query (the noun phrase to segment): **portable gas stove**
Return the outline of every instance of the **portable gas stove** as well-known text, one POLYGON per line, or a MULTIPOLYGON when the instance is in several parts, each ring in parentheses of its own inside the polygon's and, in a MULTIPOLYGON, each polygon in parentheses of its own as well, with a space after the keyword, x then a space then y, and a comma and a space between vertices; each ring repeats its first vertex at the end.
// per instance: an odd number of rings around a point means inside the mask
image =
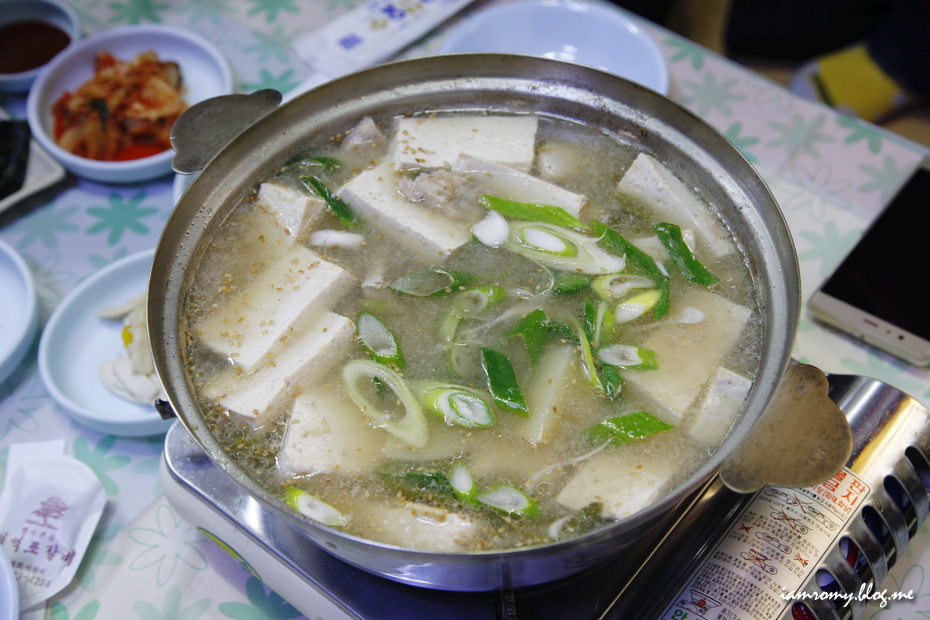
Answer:
POLYGON ((864 612, 866 602, 806 599, 806 609, 772 595, 780 587, 810 595, 857 593, 864 582, 881 586, 894 562, 927 516, 930 502, 930 412, 915 400, 884 383, 860 377, 830 376, 830 395, 850 421, 854 437, 853 452, 845 470, 826 484, 803 489, 768 487, 758 494, 740 495, 729 490, 715 477, 676 508, 640 542, 605 563, 568 578, 530 588, 510 589, 503 574, 499 591, 483 593, 444 592, 400 584, 365 572, 333 557, 261 505, 211 462, 178 422, 167 434, 161 478, 166 497, 179 513, 310 619, 381 620, 427 618, 432 620, 563 619, 692 619, 856 619, 864 612), (793 565, 789 552, 805 532, 809 541, 800 546, 810 557, 802 570, 793 565), (742 534, 751 519, 757 529, 755 538, 742 534), (850 505, 837 495, 843 493, 862 502, 850 505), (746 603, 747 597, 756 597, 755 612, 746 603))

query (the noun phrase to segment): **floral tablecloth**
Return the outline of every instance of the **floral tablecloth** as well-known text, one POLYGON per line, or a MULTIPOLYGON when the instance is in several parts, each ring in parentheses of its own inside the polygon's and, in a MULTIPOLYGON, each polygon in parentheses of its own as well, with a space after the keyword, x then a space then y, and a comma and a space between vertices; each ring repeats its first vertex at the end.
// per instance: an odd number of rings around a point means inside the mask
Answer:
MULTIPOLYGON (((10 444, 64 437, 68 453, 96 471, 108 495, 108 506, 74 582, 41 610, 23 615, 61 620, 99 620, 113 618, 192 620, 199 618, 280 619, 300 617, 300 613, 180 519, 162 497, 157 474, 164 437, 134 439, 103 435, 75 424, 52 399, 39 378, 35 346, 22 364, 0 387, 0 468, 10 444)), ((874 216, 926 153, 924 148, 860 120, 839 116, 828 108, 796 98, 781 87, 667 31, 647 24, 670 65, 670 96, 710 122, 730 139, 761 172, 785 213, 797 247, 805 297, 809 296, 853 245, 874 216)), ((70 177, 53 189, 29 198, 0 216, 0 237, 24 256, 37 282, 43 325, 62 298, 87 276, 120 258, 154 246, 173 206, 171 176, 137 185, 105 185, 70 177)), ((270 87, 286 92, 312 73, 290 50, 294 40, 353 7, 353 0, 72 0, 87 35, 117 25, 155 22, 193 30, 213 42, 230 60, 237 89, 243 93, 270 87)), ((831 373, 860 374, 884 380, 930 405, 930 370, 913 367, 812 322, 805 311, 793 356, 831 373)), ((865 618, 916 620, 930 618, 930 584, 924 585, 925 567, 930 567, 930 534, 925 523, 884 587, 914 591, 915 598, 884 608, 869 606, 865 618)), ((437 51, 446 33, 469 14, 492 3, 480 1, 401 54, 407 58, 437 51)), ((24 117, 25 97, 0 96, 0 103, 12 116, 24 117)))

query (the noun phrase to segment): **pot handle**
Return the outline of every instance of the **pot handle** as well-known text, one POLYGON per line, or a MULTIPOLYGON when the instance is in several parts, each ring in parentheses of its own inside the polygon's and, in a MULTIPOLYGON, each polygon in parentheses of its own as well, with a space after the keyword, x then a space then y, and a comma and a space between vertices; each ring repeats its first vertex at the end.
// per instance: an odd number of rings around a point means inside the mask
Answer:
POLYGON ((204 168, 224 147, 245 130, 277 107, 282 101, 282 93, 271 89, 265 89, 249 94, 239 94, 220 96, 205 100, 189 108, 175 121, 170 133, 170 141, 176 153, 172 161, 172 169, 179 174, 192 174, 204 168))
POLYGON ((721 465, 720 476, 723 482, 734 491, 745 493, 756 491, 767 485, 802 487, 821 483, 839 472, 849 459, 853 443, 852 432, 847 418, 828 394, 828 381, 823 372, 813 366, 797 364, 788 368, 778 386, 774 397, 750 432, 721 465))

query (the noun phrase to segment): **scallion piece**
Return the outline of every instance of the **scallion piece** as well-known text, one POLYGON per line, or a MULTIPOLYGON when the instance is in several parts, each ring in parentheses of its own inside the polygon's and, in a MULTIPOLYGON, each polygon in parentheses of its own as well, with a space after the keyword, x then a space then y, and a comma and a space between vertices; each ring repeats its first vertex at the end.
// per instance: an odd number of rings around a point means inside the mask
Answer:
POLYGON ((285 488, 285 503, 296 511, 309 518, 325 525, 341 527, 346 525, 346 519, 339 510, 307 492, 294 486, 290 485, 285 488))
POLYGON ((461 319, 477 316, 486 310, 507 298, 507 291, 501 287, 492 285, 466 290, 456 297, 448 313, 441 323, 439 330, 439 339, 446 343, 450 343, 454 340, 455 334, 461 319))
POLYGON ((448 425, 456 425, 472 428, 493 426, 496 420, 488 404, 481 393, 468 387, 450 383, 426 382, 421 382, 413 386, 421 394, 420 399, 426 409, 442 417, 448 425))
POLYGON ((582 364, 584 371, 588 378, 590 384, 595 388, 603 391, 603 386, 599 377, 595 363, 590 343, 582 327, 578 331, 578 337, 581 342, 582 352, 582 364))
POLYGON ((333 195, 325 184, 319 179, 314 176, 304 176, 299 178, 304 185, 325 202, 330 210, 346 228, 358 228, 362 226, 362 221, 354 211, 343 201, 339 198, 333 195))
POLYGON ((455 492, 445 474, 440 471, 414 471, 383 471, 379 474, 385 482, 394 489, 399 489, 407 493, 432 493, 452 496, 455 492))
POLYGON ((541 511, 537 502, 521 491, 512 486, 505 484, 498 484, 487 490, 477 494, 474 498, 480 503, 510 515, 524 516, 528 518, 535 518, 541 515, 541 511))
POLYGON ((614 402, 620 395, 622 389, 623 381, 618 369, 611 365, 605 364, 601 373, 601 381, 603 386, 604 394, 608 401, 614 402))
POLYGON ((656 360, 656 353, 650 350, 641 348, 634 345, 612 344, 597 349, 597 358, 606 364, 627 369, 650 370, 658 369, 658 364, 656 360))
POLYGON ((462 286, 466 286, 475 277, 471 274, 434 268, 427 268, 412 273, 390 284, 389 288, 395 291, 419 297, 425 297, 446 293, 450 293, 462 286))
POLYGON ((613 336, 615 325, 615 320, 607 302, 602 300, 597 307, 594 333, 591 342, 594 347, 599 347, 602 340, 608 340, 613 336))
POLYGON ((580 273, 574 272, 563 272, 557 276, 553 285, 553 291, 559 294, 568 295, 586 290, 592 285, 590 277, 580 273))
POLYGON ((548 319, 543 310, 538 309, 529 313, 518 321, 507 333, 504 338, 507 339, 522 334, 527 353, 533 366, 537 364, 542 355, 549 336, 548 319))
POLYGON ((496 211, 505 217, 512 219, 527 220, 585 231, 589 229, 583 222, 560 207, 528 203, 522 203, 508 200, 487 194, 483 194, 479 199, 479 203, 487 209, 496 211))
POLYGON ((612 445, 618 445, 672 429, 674 426, 668 424, 656 417, 644 411, 633 413, 608 419, 592 427, 585 432, 585 437, 590 443, 599 445, 608 442, 612 445))
POLYGON ((312 166, 320 167, 320 171, 325 173, 341 165, 341 161, 335 158, 322 156, 318 157, 310 157, 303 155, 297 155, 286 162, 285 168, 295 165, 312 166))
POLYGON ((425 447, 428 437, 428 426, 418 400, 402 377, 395 371, 374 361, 357 359, 349 361, 343 369, 343 377, 349 396, 362 411, 368 415, 375 427, 383 428, 399 439, 414 447, 425 447), (365 379, 377 381, 393 390, 405 409, 405 415, 399 418, 393 417, 380 409, 362 391, 364 387, 362 383, 365 379))
POLYGON ((646 273, 654 282, 660 293, 660 301, 654 305, 654 318, 659 319, 669 311, 669 277, 663 273, 656 261, 650 256, 625 239, 619 233, 596 220, 592 222, 595 235, 599 237, 599 244, 618 256, 623 256, 632 264, 646 273))
POLYGON ((719 278, 713 275, 694 255, 684 240, 680 226, 663 222, 655 225, 655 231, 658 237, 669 253, 672 262, 686 279, 703 286, 711 286, 719 282, 719 278))
POLYGON ((590 301, 586 299, 585 302, 583 314, 583 326, 585 335, 589 341, 593 340, 597 322, 597 306, 590 301))
POLYGON ((614 312, 614 318, 616 323, 623 324, 634 320, 642 316, 647 312, 657 306, 662 300, 662 293, 658 290, 650 290, 631 297, 618 304, 614 312))
POLYGON ((557 269, 582 273, 600 275, 606 272, 617 272, 622 270, 626 263, 622 255, 614 255, 598 246, 598 239, 585 235, 570 229, 540 222, 515 221, 510 223, 510 236, 502 247, 537 262, 557 269))
POLYGON ((615 301, 626 297, 632 289, 654 288, 657 284, 650 279, 643 276, 623 273, 616 273, 603 276, 594 280, 591 285, 591 289, 602 299, 608 301, 615 301))
POLYGON ((358 315, 356 322, 357 334, 357 340, 373 359, 379 363, 394 367, 400 370, 405 370, 405 361, 400 346, 392 332, 385 326, 383 322, 370 312, 364 311, 358 315))
POLYGON ((475 501, 475 497, 477 490, 470 472, 464 464, 460 461, 456 461, 450 470, 448 477, 448 481, 451 486, 456 497, 462 501, 471 502, 475 501))
POLYGON ((528 417, 528 412, 525 400, 518 384, 512 364, 505 354, 489 348, 481 347, 482 366, 487 376, 490 392, 495 402, 500 406, 522 417, 528 417))

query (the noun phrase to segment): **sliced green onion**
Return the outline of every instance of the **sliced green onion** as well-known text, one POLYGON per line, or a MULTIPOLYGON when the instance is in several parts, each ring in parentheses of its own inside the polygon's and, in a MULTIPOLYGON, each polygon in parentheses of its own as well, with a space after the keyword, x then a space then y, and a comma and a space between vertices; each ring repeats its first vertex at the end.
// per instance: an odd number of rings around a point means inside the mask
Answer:
POLYGON ((614 312, 614 318, 616 322, 621 324, 629 322, 640 317, 650 310, 658 305, 662 298, 662 293, 658 290, 650 290, 631 297, 618 304, 614 312))
POLYGON ((477 316, 486 310, 507 298, 507 291, 501 287, 491 285, 467 290, 462 292, 461 296, 457 296, 451 307, 449 312, 443 320, 440 326, 439 333, 440 340, 446 343, 452 342, 461 319, 477 316))
POLYGON ((528 417, 528 412, 525 400, 519 387, 513 367, 507 356, 502 353, 486 347, 481 348, 482 365, 486 374, 490 391, 495 402, 500 406, 522 417, 528 417))
POLYGON ((634 345, 612 344, 597 349, 597 357, 603 362, 612 366, 620 367, 629 369, 652 370, 658 369, 655 352, 650 350, 641 348, 634 345))
POLYGON ((448 383, 424 382, 414 386, 421 393, 421 401, 426 409, 444 418, 445 422, 450 425, 457 425, 471 428, 492 426, 496 420, 482 394, 476 390, 464 386, 448 383))
POLYGON ((690 281, 705 286, 711 286, 719 282, 719 278, 713 275, 694 255, 684 240, 680 227, 676 225, 663 222, 655 225, 655 232, 662 243, 668 251, 672 261, 684 277, 690 281))
POLYGON ((309 518, 325 525, 340 527, 346 525, 346 519, 339 510, 307 492, 294 486, 290 485, 285 488, 285 503, 296 511, 309 518))
POLYGON ((457 341, 452 346, 450 352, 450 362, 453 370, 459 377, 470 377, 476 374, 481 368, 480 349, 481 345, 475 342, 467 341, 457 341))
POLYGON ((527 220, 580 230, 588 230, 589 227, 560 207, 511 201, 487 194, 483 194, 478 201, 486 208, 497 212, 510 219, 527 220))
POLYGON ((474 279, 474 275, 464 272, 450 271, 437 268, 427 268, 412 273, 401 278, 389 285, 392 290, 420 297, 424 297, 452 292, 461 286, 465 286, 474 279))
POLYGON ((553 291, 557 293, 565 295, 580 292, 588 289, 591 285, 591 281, 590 277, 580 273, 574 272, 562 272, 557 277, 553 285, 553 291))
POLYGON ((549 336, 548 319, 543 310, 538 309, 529 313, 518 321, 507 333, 504 338, 505 340, 518 335, 522 335, 527 353, 533 366, 537 364, 542 355, 549 336))
POLYGON ((583 326, 585 335, 589 341, 593 339, 597 321, 597 306, 590 301, 586 299, 583 314, 583 326))
POLYGON ((621 299, 628 295, 631 289, 653 288, 656 284, 651 279, 641 276, 623 273, 617 273, 603 276, 594 280, 591 285, 592 290, 603 300, 610 301, 621 299))
POLYGON ((385 482, 395 490, 399 489, 407 493, 418 492, 453 495, 454 491, 444 473, 440 471, 414 471, 397 472, 391 471, 383 471, 379 474, 385 482))
POLYGON ((588 378, 590 384, 595 388, 603 390, 603 386, 598 375, 597 370, 589 341, 585 334, 583 329, 578 329, 578 335, 581 342, 582 352, 582 364, 584 371, 588 378))
POLYGON ((300 154, 286 161, 284 168, 296 165, 311 166, 317 166, 321 168, 321 172, 327 172, 341 165, 341 161, 335 158, 329 157, 308 157, 305 155, 300 154))
POLYGON ((585 437, 590 443, 601 444, 608 442, 612 445, 619 445, 634 440, 669 430, 675 427, 644 411, 633 413, 605 420, 585 431, 585 437))
POLYGON ((548 322, 548 328, 550 337, 554 337, 567 343, 580 344, 577 336, 572 328, 566 324, 556 321, 550 319, 548 322))
POLYGON ((357 333, 357 340, 373 359, 379 363, 395 367, 400 370, 405 370, 405 361, 400 346, 393 334, 379 318, 367 311, 363 311, 358 316, 356 321, 357 333))
POLYGON ((598 305, 596 316, 594 333, 592 339, 592 345, 596 347, 600 346, 600 341, 609 339, 613 336, 615 325, 614 314, 610 311, 608 303, 602 300, 598 305))
POLYGON ((524 516, 528 518, 535 518, 541 515, 541 511, 537 502, 527 495, 514 487, 506 484, 499 484, 476 495, 475 499, 480 503, 510 515, 524 516))
POLYGON ((466 466, 460 461, 456 461, 453 465, 448 476, 448 481, 452 488, 454 493, 458 499, 469 502, 474 501, 477 490, 472 477, 466 466))
POLYGON ((617 272, 622 270, 626 263, 622 256, 615 256, 599 247, 597 239, 566 228, 538 222, 515 221, 510 223, 510 236, 502 247, 539 263, 563 270, 598 275, 608 272, 617 272))
POLYGON ((330 210, 346 228, 356 228, 361 227, 363 223, 356 213, 343 201, 339 198, 333 195, 325 184, 319 179, 314 176, 299 177, 302 183, 315 194, 324 200, 330 210))
POLYGON ((659 319, 669 311, 669 280, 668 275, 663 273, 656 261, 650 256, 625 239, 614 230, 595 220, 593 222, 594 232, 600 239, 599 244, 618 256, 623 256, 632 264, 646 273, 654 282, 661 295, 659 301, 654 308, 654 318, 659 319))
POLYGON ((604 393, 608 401, 614 402, 620 395, 623 383, 623 379, 618 369, 614 366, 605 364, 601 373, 601 379, 603 386, 604 393))
POLYGON ((376 428, 383 428, 399 439, 415 447, 424 447, 428 438, 428 427, 418 400, 402 377, 396 372, 388 367, 369 360, 351 360, 344 366, 343 375, 349 397, 369 416, 376 428), (400 400, 405 410, 405 415, 401 418, 395 418, 382 411, 363 394, 360 382, 364 379, 379 381, 392 389, 400 400))

